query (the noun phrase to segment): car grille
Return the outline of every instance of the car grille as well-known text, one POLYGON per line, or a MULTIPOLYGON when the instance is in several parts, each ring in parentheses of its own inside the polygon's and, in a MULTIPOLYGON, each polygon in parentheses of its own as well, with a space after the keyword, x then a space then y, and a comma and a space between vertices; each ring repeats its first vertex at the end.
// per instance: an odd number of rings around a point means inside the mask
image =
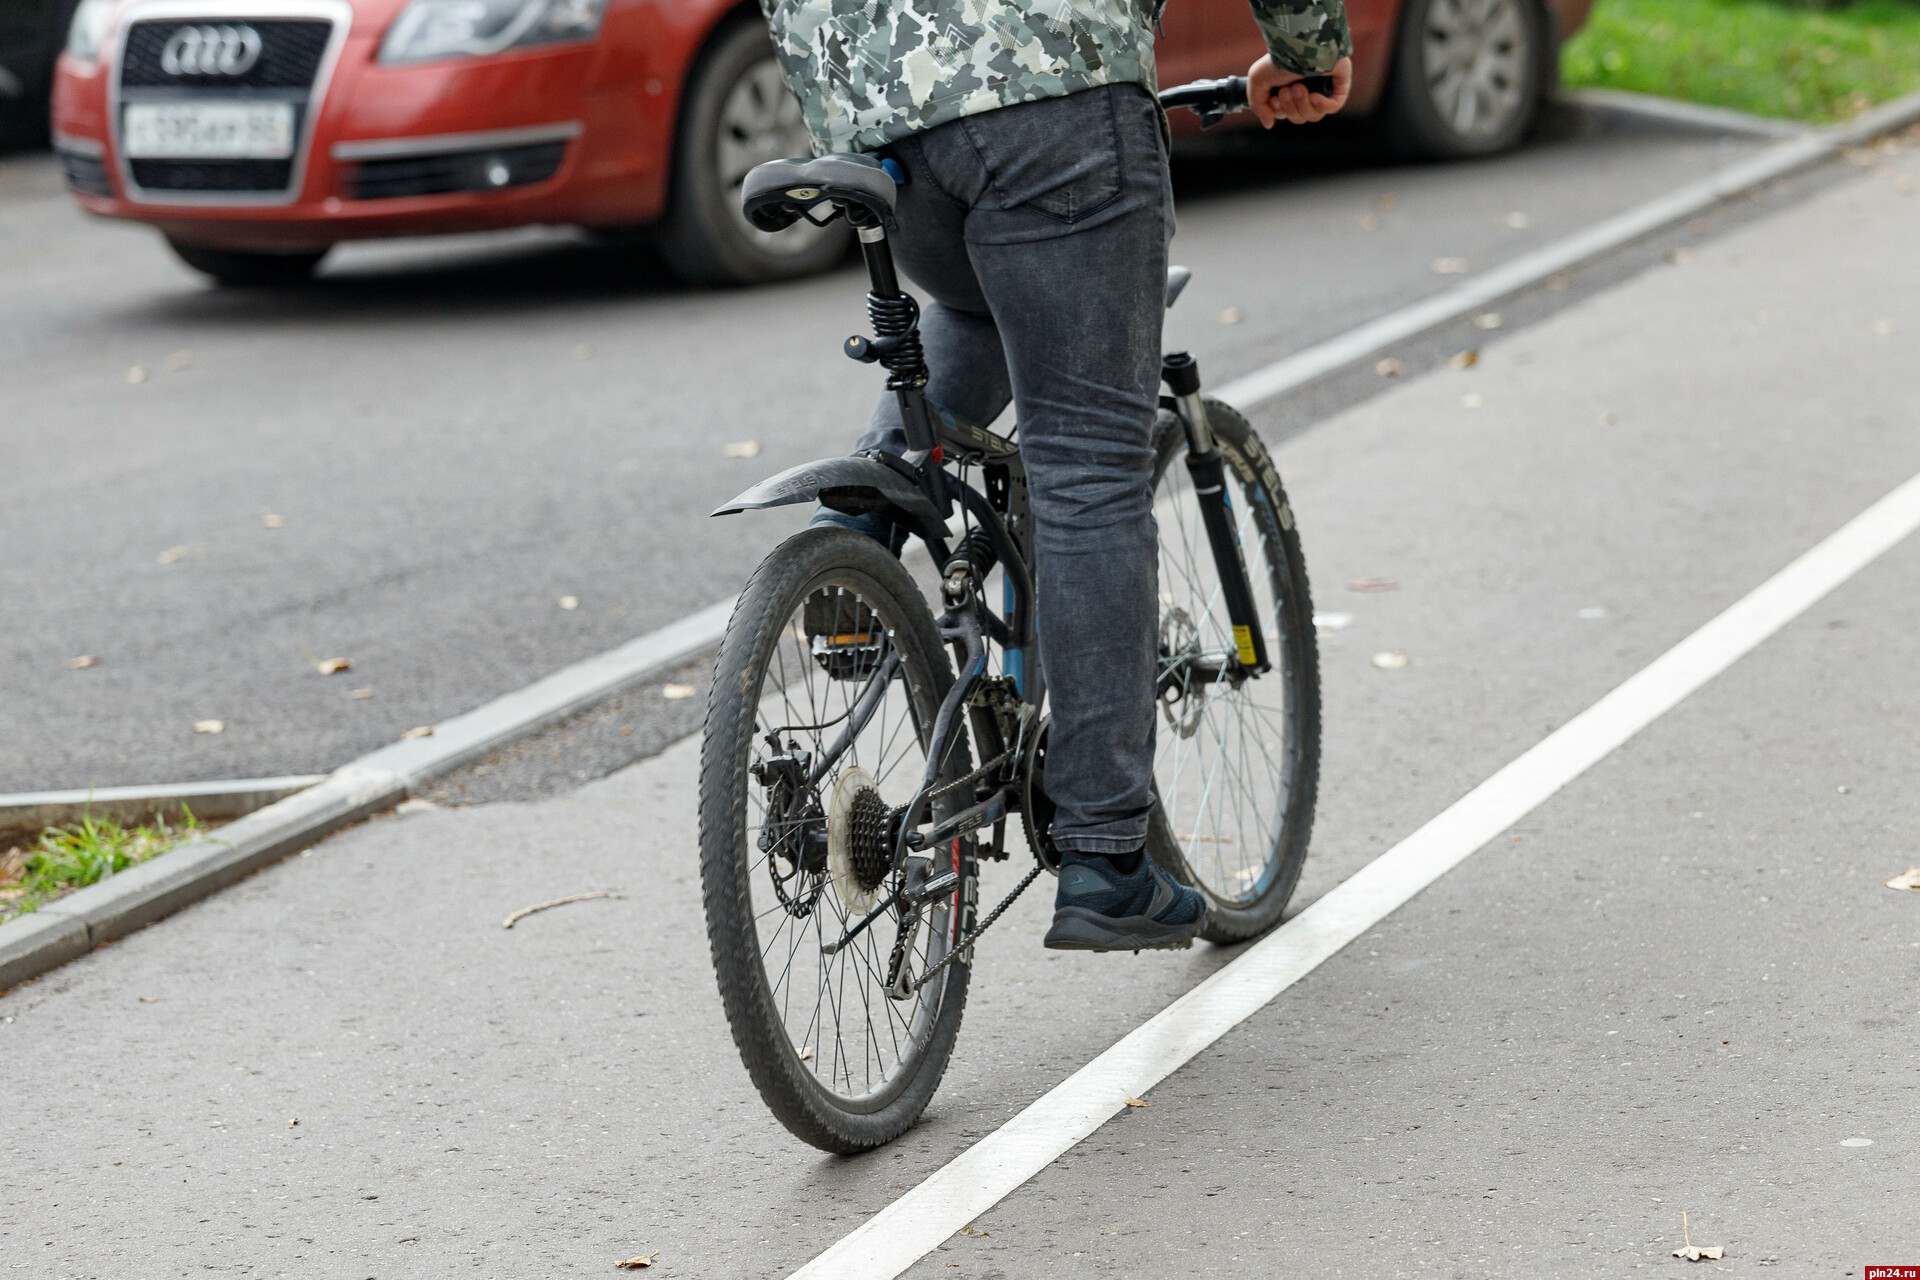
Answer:
POLYGON ((135 182, 143 190, 182 192, 244 192, 285 191, 291 183, 292 160, 171 160, 137 159, 128 162, 135 182))
POLYGON ((419 156, 406 156, 361 162, 347 179, 347 191, 353 199, 366 200, 478 191, 492 191, 534 184, 552 177, 563 160, 566 142, 556 142, 419 156))
POLYGON ((74 192, 91 195, 109 197, 113 194, 105 164, 101 159, 61 150, 58 155, 68 187, 74 192))
POLYGON ((331 34, 331 24, 323 20, 286 20, 246 20, 260 36, 260 53, 253 65, 240 75, 213 74, 190 76, 169 74, 162 66, 162 53, 169 38, 182 27, 220 24, 191 20, 139 21, 128 30, 119 79, 122 87, 160 87, 205 90, 280 88, 308 88, 312 85, 331 34))

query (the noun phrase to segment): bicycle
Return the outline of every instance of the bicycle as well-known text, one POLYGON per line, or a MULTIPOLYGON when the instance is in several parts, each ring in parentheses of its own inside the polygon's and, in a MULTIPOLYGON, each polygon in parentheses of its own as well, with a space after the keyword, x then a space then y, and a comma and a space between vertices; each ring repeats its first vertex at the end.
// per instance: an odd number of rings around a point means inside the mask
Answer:
MULTIPOLYGON (((930 1100, 958 1037, 975 943, 1043 872, 1059 868, 1047 838, 1045 668, 1036 640, 1032 527, 1018 445, 927 400, 915 301, 900 289, 886 233, 896 182, 871 156, 836 155, 758 165, 743 185, 744 210, 764 230, 845 217, 856 231, 870 279, 870 337, 848 338, 845 354, 886 368, 906 426, 908 451, 823 459, 757 483, 714 515, 813 501, 850 513, 879 512, 923 542, 938 573, 939 619, 899 557, 871 537, 841 528, 810 528, 786 540, 757 568, 731 613, 709 694, 700 776, 701 875, 713 962, 735 1043, 765 1103, 795 1135, 824 1150, 848 1154, 883 1144, 911 1127, 930 1100), (1017 818, 1035 863, 1001 903, 979 916, 979 863, 1010 858, 1009 823, 1017 818)), ((1164 395, 1156 421, 1155 513, 1160 526, 1160 649, 1156 693, 1162 719, 1148 855, 1209 901, 1202 937, 1225 945, 1253 938, 1278 923, 1306 858, 1317 784, 1320 695, 1310 593, 1292 512, 1267 450, 1239 412, 1203 395, 1195 359, 1178 351, 1163 356, 1164 395)), ((1245 106, 1245 81, 1235 78, 1168 89, 1161 101, 1213 118, 1245 106)), ((1191 274, 1172 267, 1165 297, 1170 308, 1191 274)))

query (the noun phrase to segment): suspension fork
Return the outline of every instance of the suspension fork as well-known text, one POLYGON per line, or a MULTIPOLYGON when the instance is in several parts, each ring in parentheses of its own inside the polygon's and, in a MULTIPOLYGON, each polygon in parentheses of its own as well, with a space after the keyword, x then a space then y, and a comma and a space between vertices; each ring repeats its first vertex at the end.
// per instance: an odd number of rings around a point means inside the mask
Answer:
POLYGON ((1186 461, 1222 586, 1222 592, 1232 628, 1239 667, 1252 674, 1265 673, 1271 667, 1263 630, 1253 596, 1226 483, 1225 464, 1211 430, 1201 392, 1196 359, 1184 351, 1163 356, 1163 378, 1172 392, 1189 445, 1186 461))

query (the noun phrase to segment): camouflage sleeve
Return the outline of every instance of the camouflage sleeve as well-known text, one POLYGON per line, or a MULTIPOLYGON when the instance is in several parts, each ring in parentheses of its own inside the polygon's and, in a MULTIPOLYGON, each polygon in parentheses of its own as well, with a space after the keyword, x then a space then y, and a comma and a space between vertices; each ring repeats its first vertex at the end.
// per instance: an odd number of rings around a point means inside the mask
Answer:
POLYGON ((1352 54, 1351 38, 1343 0, 1249 0, 1275 66, 1302 75, 1322 74, 1330 71, 1338 60, 1352 54))

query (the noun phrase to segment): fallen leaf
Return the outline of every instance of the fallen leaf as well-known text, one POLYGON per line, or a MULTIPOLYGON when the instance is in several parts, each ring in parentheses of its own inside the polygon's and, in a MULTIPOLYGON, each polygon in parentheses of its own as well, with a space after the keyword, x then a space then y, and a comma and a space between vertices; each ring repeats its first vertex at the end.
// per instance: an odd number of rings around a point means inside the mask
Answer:
POLYGON ((142 1003, 156 1003, 158 998, 142 996, 137 999, 142 1003))
POLYGON ((1239 324, 1243 319, 1243 312, 1238 308, 1229 307, 1222 310, 1218 313, 1217 319, 1219 323, 1227 325, 1239 324))
POLYGON ((1565 273, 1559 273, 1548 277, 1545 283, 1547 289, 1551 291, 1562 292, 1566 291, 1570 288, 1571 276, 1565 273))
POLYGON ((1604 619, 1607 615, 1607 609, 1603 606, 1588 606, 1578 610, 1577 617, 1586 620, 1593 620, 1604 619))
POLYGON ((598 899, 624 899, 625 895, 610 891, 593 891, 555 899, 518 910, 508 915, 503 921, 503 927, 511 930, 519 920, 532 914, 560 906, 583 901, 598 899))
POLYGON ((9 849, 4 855, 0 855, 0 884, 6 884, 23 879, 25 872, 26 850, 18 845, 9 849))
POLYGON ((147 369, 141 366, 134 366, 129 368, 124 379, 131 384, 145 383, 149 375, 147 369))
POLYGON ((1910 867, 1908 871, 1885 881, 1886 886, 1893 889, 1920 892, 1920 866, 1910 867))
POLYGON ((1374 367, 1376 374, 1385 377, 1400 376, 1404 371, 1404 366, 1401 361, 1395 358, 1388 357, 1377 361, 1374 367))
POLYGON ((403 815, 437 810, 439 806, 433 801, 420 797, 411 797, 396 806, 395 813, 403 815))
POLYGON ((761 451, 761 443, 757 440, 749 440, 730 443, 723 446, 723 456, 729 458, 750 458, 757 457, 761 451))
POLYGON ((299 1125, 299 1121, 297 1117, 289 1118, 288 1125, 290 1127, 296 1127, 299 1125))
POLYGON ((1432 260, 1431 269, 1434 274, 1448 275, 1455 274, 1465 274, 1469 269, 1469 260, 1464 257, 1443 257, 1432 260))
POLYGON ((1530 224, 1529 215, 1522 211, 1513 211, 1506 214, 1505 225, 1512 229, 1526 229, 1530 224))
POLYGON ((1143 1100, 1126 1095, 1123 1095, 1125 1106, 1132 1108, 1144 1108, 1149 1106, 1150 1104, 1143 1100))
POLYGON ((1603 425, 1608 426, 1617 425, 1619 421, 1618 416, 1611 412, 1604 412, 1599 415, 1599 422, 1603 425))
POLYGON ((267 513, 261 516, 261 521, 264 528, 271 529, 279 529, 284 527, 284 518, 278 514, 267 513))
POLYGON ((1477 349, 1468 349, 1455 354, 1447 362, 1449 367, 1458 370, 1463 370, 1475 366, 1480 358, 1477 349))
POLYGON ((570 595, 564 595, 559 597, 558 604, 562 610, 571 611, 577 610, 580 602, 577 597, 570 595))
POLYGON ((1690 1245, 1673 1251, 1672 1256, 1690 1261, 1709 1260, 1720 1260, 1723 1256, 1724 1248, 1719 1246, 1709 1247, 1699 1247, 1690 1245))
POLYGON ((1398 203, 1398 196, 1387 192, 1376 197, 1374 201, 1375 207, 1383 211, 1390 211, 1396 208, 1398 203))
POLYGON ((1328 612, 1314 614, 1312 620, 1316 630, 1337 630, 1344 629, 1352 624, 1354 615, 1348 612, 1328 612))
POLYGON ((69 669, 85 669, 100 665, 100 660, 97 656, 89 654, 83 654, 68 659, 66 664, 69 669))
POLYGON ((224 721, 216 719, 202 719, 193 722, 192 726, 194 733, 207 734, 219 734, 226 728, 224 721))
POLYGON ((419 726, 405 731, 401 736, 401 740, 411 740, 433 736, 435 731, 433 726, 419 726))
POLYGON ((156 558, 158 563, 162 565, 173 564, 193 554, 193 547, 185 545, 181 545, 162 550, 156 558))
POLYGON ((314 664, 320 674, 327 675, 338 673, 352 669, 354 665, 353 660, 343 657, 336 657, 318 661, 314 664))
POLYGON ((798 1056, 800 1061, 810 1061, 813 1055, 812 1046, 804 1046, 801 1050, 798 1056))
POLYGON ((1362 230, 1371 232, 1377 230, 1380 224, 1378 218, 1370 213, 1362 215, 1359 219, 1359 225, 1362 230))
POLYGON ((670 683, 662 686, 662 696, 669 700, 680 700, 692 698, 695 694, 695 687, 688 684, 670 683))
POLYGON ((1351 580, 1346 583, 1346 589, 1351 592, 1362 593, 1375 593, 1395 591, 1399 590, 1399 584, 1395 581, 1381 577, 1369 577, 1351 580))
POLYGON ((1498 330, 1503 328, 1504 320, 1500 312, 1487 312, 1474 317, 1473 324, 1475 328, 1482 330, 1498 330))
POLYGON ((1377 652, 1371 659, 1372 666, 1382 669, 1402 669, 1409 665, 1409 659, 1405 651, 1377 652))
POLYGON ((179 350, 168 356, 168 366, 175 371, 183 370, 191 365, 194 360, 194 353, 190 350, 179 350))
POLYGON ((370 699, 373 695, 373 690, 369 688, 351 690, 348 696, 352 699, 370 699))
POLYGON ((1894 331, 1894 326, 1891 320, 1881 319, 1872 323, 1872 330, 1876 335, 1883 336, 1891 335, 1894 331))
POLYGON ((1461 397, 1461 404, 1464 409, 1476 409, 1482 407, 1484 403, 1483 397, 1478 392, 1468 392, 1461 397))
POLYGON ((1679 248, 1670 252, 1667 256, 1667 260, 1674 265, 1684 265, 1693 261, 1694 255, 1690 249, 1679 248))
POLYGON ((615 1266, 625 1269, 646 1269, 653 1266, 653 1260, 657 1255, 657 1249, 655 1253, 619 1261, 615 1266))
POLYGON ((577 361, 585 361, 590 359, 595 355, 595 348, 590 344, 583 343, 575 346, 572 350, 572 358, 577 361))

